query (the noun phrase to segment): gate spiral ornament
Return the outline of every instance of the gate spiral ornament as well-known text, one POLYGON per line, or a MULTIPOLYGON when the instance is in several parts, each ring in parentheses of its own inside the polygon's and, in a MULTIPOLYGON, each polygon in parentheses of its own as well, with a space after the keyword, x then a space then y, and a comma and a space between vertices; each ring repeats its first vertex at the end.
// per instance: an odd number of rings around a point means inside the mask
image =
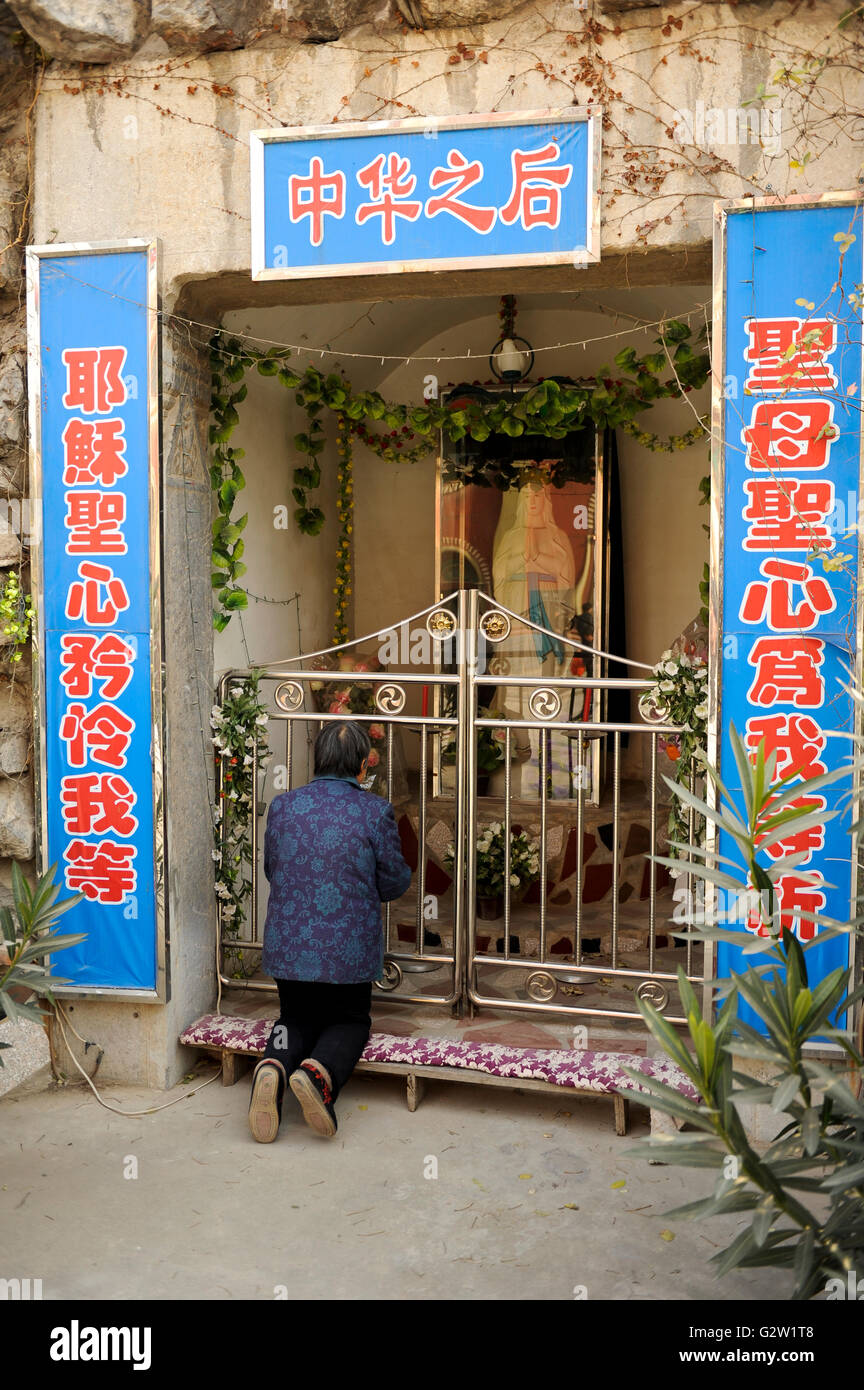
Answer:
POLYGON ((656 981, 647 980, 642 982, 635 991, 636 997, 650 1003, 660 1012, 665 1010, 669 1001, 669 993, 665 986, 656 981))
POLYGON ((384 714, 398 714, 404 707, 406 700, 406 693, 403 687, 394 683, 388 683, 379 687, 375 695, 375 705, 384 714))
POLYGON ((392 960, 386 960, 384 965, 381 979, 374 982, 377 989, 386 992, 390 992, 396 989, 402 981, 403 973, 398 963, 392 960))
POLYGON ((553 998, 557 992, 558 986, 552 975, 544 971, 534 971, 528 978, 526 982, 526 990, 530 998, 538 1002, 547 1002, 553 998))
POLYGON ((455 615, 446 609, 437 609, 428 615, 426 622, 427 629, 432 637, 438 641, 445 641, 455 630, 457 625, 455 615))
POLYGON ((291 713, 303 707, 304 700, 303 690, 299 683, 289 680, 281 683, 276 689, 274 695, 275 702, 281 710, 291 713))
POLYGON ((510 619, 503 613, 498 610, 491 610, 484 615, 480 622, 480 627, 488 641, 495 643, 505 640, 509 635, 511 628, 510 619))
POLYGON ((561 707, 561 699, 556 690, 548 688, 540 688, 532 692, 528 702, 531 713, 538 719, 547 720, 554 719, 559 714, 561 707))
POLYGON ((639 714, 646 723, 655 724, 664 724, 669 721, 670 713, 669 705, 658 703, 652 691, 646 691, 640 697, 638 703, 639 714))

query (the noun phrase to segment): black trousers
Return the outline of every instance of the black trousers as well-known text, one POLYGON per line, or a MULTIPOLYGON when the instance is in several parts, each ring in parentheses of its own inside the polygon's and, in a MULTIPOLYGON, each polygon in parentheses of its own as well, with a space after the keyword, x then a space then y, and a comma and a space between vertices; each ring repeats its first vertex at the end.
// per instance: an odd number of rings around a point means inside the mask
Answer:
POLYGON ((304 1059, 315 1058, 330 1074, 335 1099, 354 1069, 368 1040, 371 1029, 371 982, 341 984, 277 979, 280 1007, 280 1015, 273 1028, 263 1056, 281 1061, 288 1077, 304 1059))

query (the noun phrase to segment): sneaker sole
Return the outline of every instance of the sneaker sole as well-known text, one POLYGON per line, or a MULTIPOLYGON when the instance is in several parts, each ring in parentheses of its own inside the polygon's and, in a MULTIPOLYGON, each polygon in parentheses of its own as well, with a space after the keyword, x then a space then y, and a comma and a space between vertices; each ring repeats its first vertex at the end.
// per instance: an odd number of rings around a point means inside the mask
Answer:
POLYGON ((331 1138, 336 1134, 336 1125, 327 1110, 314 1084, 304 1071, 300 1070, 292 1074, 288 1081, 291 1090, 301 1106, 304 1119, 309 1127, 322 1137, 331 1138))
POLYGON ((276 1066, 268 1066, 261 1069, 253 1081, 253 1091, 248 1114, 249 1127, 253 1138, 260 1143, 274 1142, 278 1134, 280 1118, 277 1102, 279 1077, 276 1066))

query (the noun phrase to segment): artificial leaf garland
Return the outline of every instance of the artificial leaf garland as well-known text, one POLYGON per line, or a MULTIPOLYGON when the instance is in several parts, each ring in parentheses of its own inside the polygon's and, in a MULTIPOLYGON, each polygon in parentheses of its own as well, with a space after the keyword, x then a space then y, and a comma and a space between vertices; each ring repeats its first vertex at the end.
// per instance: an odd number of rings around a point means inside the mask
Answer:
MULTIPOLYGON (((657 400, 678 397, 705 384, 711 368, 708 352, 694 350, 688 325, 672 319, 655 340, 659 350, 639 357, 631 346, 616 354, 615 365, 627 375, 615 377, 604 367, 595 378, 576 381, 542 380, 519 395, 500 395, 491 400, 470 399, 457 409, 433 401, 414 406, 388 402, 376 391, 355 392, 343 373, 324 374, 312 365, 299 372, 288 365, 289 357, 278 346, 259 353, 219 330, 211 340, 212 391, 210 440, 214 450, 211 478, 219 513, 213 524, 213 582, 219 604, 213 626, 222 631, 235 611, 247 607, 248 597, 236 581, 244 574, 242 533, 249 515, 232 520, 233 500, 246 483, 239 464, 244 452, 227 443, 240 418, 236 408, 246 395, 245 384, 231 390, 253 363, 261 375, 275 377, 295 394, 295 400, 307 416, 307 429, 294 436, 294 448, 308 460, 293 469, 294 520, 302 534, 318 535, 325 521, 323 510, 309 498, 322 481, 318 454, 324 449, 323 410, 335 412, 345 433, 342 449, 353 434, 385 461, 415 463, 434 450, 440 430, 452 443, 469 438, 481 443, 497 432, 509 437, 534 436, 559 439, 592 423, 596 429, 619 428, 653 452, 685 449, 708 432, 700 422, 687 432, 664 439, 640 428, 635 418, 657 400), (386 427, 381 432, 368 428, 370 420, 386 427), (672 376, 660 378, 671 362, 672 376)), ((506 462, 497 470, 467 457, 448 465, 448 474, 466 483, 481 480, 473 474, 480 468, 483 485, 507 488, 515 485, 506 462)), ((350 552, 342 549, 345 536, 340 528, 334 625, 344 631, 351 577, 350 552)), ((552 468, 549 481, 560 487, 567 480, 565 463, 552 468)))
POLYGON ((335 598, 333 632, 333 644, 338 645, 348 640, 349 634, 346 615, 352 590, 353 534, 353 468, 351 426, 343 413, 337 416, 337 509, 340 528, 337 545, 335 598))
POLYGON ((247 365, 237 358, 224 362, 215 351, 211 353, 211 420, 209 438, 213 450, 210 478, 218 513, 212 524, 211 581, 219 606, 213 617, 214 628, 220 632, 226 627, 234 611, 248 606, 247 594, 236 582, 247 570, 241 559, 245 547, 241 535, 248 519, 248 513, 237 520, 231 520, 236 495, 246 484, 239 462, 245 451, 230 445, 228 441, 239 420, 237 406, 248 394, 245 382, 232 391, 231 385, 242 380, 247 365))

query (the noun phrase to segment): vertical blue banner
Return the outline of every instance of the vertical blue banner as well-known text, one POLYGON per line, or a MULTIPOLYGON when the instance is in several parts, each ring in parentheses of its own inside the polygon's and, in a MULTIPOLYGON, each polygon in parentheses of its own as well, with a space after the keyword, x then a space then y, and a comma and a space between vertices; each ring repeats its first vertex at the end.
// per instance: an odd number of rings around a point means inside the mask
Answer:
MULTIPOLYGON (((862 205, 852 195, 812 206, 759 204, 726 208, 717 264, 725 335, 722 412, 722 653, 717 740, 721 775, 733 798, 741 803, 741 782, 729 738, 733 724, 752 755, 764 738, 767 753, 777 753, 776 775, 800 781, 800 804, 818 816, 848 803, 849 778, 809 794, 807 782, 849 761, 853 706, 844 689, 857 665, 862 352, 861 306, 855 292, 862 280, 862 205)), ((819 928, 806 914, 815 912, 845 923, 855 914, 849 810, 833 819, 790 834, 761 854, 766 869, 782 857, 803 854, 777 881, 780 921, 803 942, 817 941, 807 956, 811 987, 849 959, 848 936, 818 944, 819 928)), ((767 959, 764 955, 744 956, 738 946, 718 944, 716 973, 721 979, 767 959)), ((734 841, 721 834, 717 850, 741 863, 734 841)), ((753 1027, 761 1026, 750 1007, 739 1000, 739 1016, 753 1027)), ((741 933, 766 934, 744 917, 741 933)))
POLYGON ((151 574, 152 539, 158 528, 155 432, 155 247, 135 243, 134 249, 98 250, 31 249, 28 254, 31 372, 38 372, 37 392, 31 391, 37 470, 41 475, 41 540, 39 552, 38 638, 43 719, 40 753, 43 866, 55 864, 66 895, 81 892, 84 900, 64 917, 63 930, 86 933, 85 941, 56 958, 55 971, 82 989, 155 990, 157 986, 157 867, 153 760, 159 756, 151 691, 152 599, 158 603, 158 575, 151 574))

